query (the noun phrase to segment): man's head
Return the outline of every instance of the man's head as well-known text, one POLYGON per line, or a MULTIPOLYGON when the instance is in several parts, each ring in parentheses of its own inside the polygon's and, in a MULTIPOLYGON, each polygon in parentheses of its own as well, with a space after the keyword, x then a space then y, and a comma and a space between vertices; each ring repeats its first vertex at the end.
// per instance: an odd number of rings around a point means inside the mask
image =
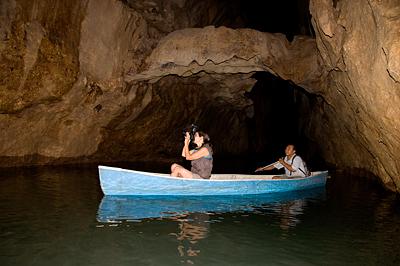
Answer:
POLYGON ((290 144, 286 146, 285 152, 286 156, 291 156, 295 154, 296 152, 295 146, 292 144, 290 144))

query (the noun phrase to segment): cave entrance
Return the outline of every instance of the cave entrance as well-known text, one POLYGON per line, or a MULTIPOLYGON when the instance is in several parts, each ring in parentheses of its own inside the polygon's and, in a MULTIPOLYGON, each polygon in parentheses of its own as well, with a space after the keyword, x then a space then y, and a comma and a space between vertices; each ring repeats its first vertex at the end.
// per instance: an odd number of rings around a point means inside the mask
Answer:
MULTIPOLYGON (((284 147, 290 143, 296 145, 297 151, 311 166, 318 161, 318 146, 307 138, 306 125, 311 113, 307 108, 314 100, 315 96, 308 93, 302 88, 289 81, 280 78, 268 72, 264 72, 220 74, 201 72, 184 78, 176 75, 167 75, 151 85, 152 101, 144 109, 131 126, 120 132, 126 132, 119 138, 124 147, 137 147, 127 151, 127 158, 132 150, 137 151, 142 147, 141 143, 150 143, 154 136, 164 136, 164 143, 153 147, 153 154, 160 158, 170 158, 177 155, 182 141, 182 129, 192 123, 196 124, 204 131, 210 135, 216 159, 219 163, 215 165, 217 172, 224 172, 228 170, 234 172, 251 172, 257 165, 272 162, 284 155, 284 147), (146 127, 153 129, 146 134, 135 129, 146 127)), ((141 153, 146 154, 145 149, 141 153)))
POLYGON ((278 158, 284 155, 284 150, 287 144, 294 144, 299 155, 307 161, 308 165, 312 168, 324 167, 324 163, 321 158, 318 145, 307 137, 307 127, 311 112, 308 107, 316 101, 316 96, 307 92, 302 88, 291 82, 275 76, 267 72, 257 72, 251 77, 257 80, 251 91, 246 94, 253 102, 254 114, 249 120, 249 145, 255 160, 260 164, 273 162, 278 158))
MULTIPOLYGON (((180 113, 179 117, 167 115, 167 111, 157 124, 166 128, 165 132, 169 132, 170 125, 176 123, 175 128, 180 129, 185 125, 193 122, 210 135, 215 152, 216 162, 215 167, 216 173, 233 172, 252 172, 258 166, 271 163, 284 155, 284 150, 287 144, 294 144, 299 155, 305 160, 312 170, 323 168, 326 164, 321 160, 319 145, 310 139, 307 132, 311 115, 313 111, 311 107, 318 101, 317 96, 309 93, 292 82, 283 79, 268 72, 258 72, 246 74, 211 74, 203 72, 189 77, 167 76, 163 78, 153 86, 153 90, 162 98, 167 99, 171 98, 180 99, 167 108, 162 101, 149 108, 153 111, 160 107, 159 113, 163 110, 174 110, 173 113, 180 113), (176 103, 185 103, 184 106, 176 103), (174 118, 169 121, 168 117, 174 118)), ((172 135, 170 142, 180 144, 180 131, 172 135)))
POLYGON ((275 76, 267 72, 258 72, 252 76, 258 81, 247 95, 253 102, 254 110, 254 116, 250 120, 250 124, 253 134, 251 137, 252 150, 257 153, 268 155, 267 153, 282 154, 282 147, 288 143, 297 143, 299 139, 298 126, 298 113, 295 96, 296 98, 295 86, 290 83, 275 76))

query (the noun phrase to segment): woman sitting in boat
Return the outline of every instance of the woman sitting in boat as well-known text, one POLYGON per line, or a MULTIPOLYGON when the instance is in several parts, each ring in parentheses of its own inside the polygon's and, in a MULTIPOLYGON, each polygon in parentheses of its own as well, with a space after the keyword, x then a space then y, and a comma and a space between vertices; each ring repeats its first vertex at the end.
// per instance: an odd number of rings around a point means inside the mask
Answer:
POLYGON ((194 138, 193 142, 198 147, 193 150, 189 151, 190 135, 187 131, 184 142, 184 146, 182 152, 182 156, 191 161, 191 169, 190 171, 186 169, 180 165, 175 163, 171 167, 171 176, 187 178, 208 179, 211 177, 211 173, 213 165, 212 149, 210 143, 210 139, 208 135, 203 132, 199 131, 194 134, 194 138))

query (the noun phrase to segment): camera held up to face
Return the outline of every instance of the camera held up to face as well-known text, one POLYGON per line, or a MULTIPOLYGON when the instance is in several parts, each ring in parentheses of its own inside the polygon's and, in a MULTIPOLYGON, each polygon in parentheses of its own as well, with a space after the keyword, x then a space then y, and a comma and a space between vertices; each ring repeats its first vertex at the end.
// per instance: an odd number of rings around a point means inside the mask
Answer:
POLYGON ((188 126, 183 129, 183 133, 184 137, 186 137, 186 133, 189 133, 190 138, 190 142, 193 142, 194 140, 195 134, 198 130, 198 126, 194 124, 192 124, 188 126))

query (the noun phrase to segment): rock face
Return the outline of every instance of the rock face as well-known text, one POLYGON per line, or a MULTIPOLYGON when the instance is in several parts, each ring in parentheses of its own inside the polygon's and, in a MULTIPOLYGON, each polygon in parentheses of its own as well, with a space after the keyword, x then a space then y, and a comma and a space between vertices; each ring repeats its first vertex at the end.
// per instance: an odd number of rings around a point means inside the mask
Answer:
POLYGON ((324 148, 324 156, 328 161, 333 162, 342 167, 366 169, 379 176, 386 185, 393 190, 400 191, 400 122, 400 80, 398 74, 400 70, 400 4, 399 0, 373 1, 368 0, 352 1, 337 1, 335 8, 329 0, 319 1, 313 0, 310 6, 319 54, 322 60, 325 84, 321 91, 324 101, 313 108, 312 122, 314 126, 309 128, 309 135, 314 137, 324 148))
MULTIPOLYGON (((213 97, 218 100, 212 106, 218 109, 219 104, 229 104, 239 117, 246 116, 246 111, 251 102, 243 96, 243 86, 250 90, 255 81, 247 77, 237 83, 243 76, 227 77, 219 83, 220 77, 199 75, 172 85, 175 78, 168 78, 156 84, 141 83, 129 84, 123 81, 124 74, 129 71, 134 73, 141 71, 144 60, 163 36, 180 28, 225 23, 224 14, 228 12, 223 3, 217 4, 213 1, 135 1, 96 0, 59 2, 42 0, 30 1, 5 0, 0 2, 0 148, 0 166, 131 160, 172 156, 168 152, 181 143, 182 128, 188 121, 190 113, 190 122, 204 120, 204 114, 196 114, 180 107, 176 100, 180 99, 195 108, 199 103, 206 103, 213 97), (165 135, 179 128, 179 133, 175 138, 177 142, 161 144, 154 142, 154 136, 158 131, 165 135), (194 97, 195 93, 189 90, 189 84, 196 83, 199 98, 194 97), (201 84, 214 88, 213 92, 204 93, 200 91, 201 84), (163 86, 174 87, 184 89, 166 90, 163 86), (236 84, 241 85, 241 92, 237 92, 236 84), (178 119, 177 125, 166 124, 178 119), (144 152, 143 147, 154 152, 144 152), (171 116, 168 120, 163 115, 171 116)), ((237 153, 243 149, 243 145, 227 149, 237 153)), ((231 122, 235 123, 236 115, 232 115, 231 122)))
MULTIPOLYGON (((131 37, 133 30, 144 21, 130 13, 122 3, 113 1, 72 1, 56 3, 49 1, 11 1, 2 1, 2 10, 9 10, 2 13, 2 21, 11 21, 2 30, 1 63, 2 67, 0 71, 1 78, 0 117, 1 136, 0 153, 3 159, 3 165, 30 164, 65 161, 63 158, 79 158, 95 153, 101 140, 101 130, 120 110, 120 106, 130 102, 133 95, 122 91, 124 86, 119 80, 123 60, 127 55, 127 36, 131 37), (103 23, 101 19, 113 21, 113 24, 103 23)), ((141 34, 139 29, 136 34, 141 34)))
POLYGON ((319 69, 315 40, 304 36, 297 36, 290 44, 283 34, 271 34, 249 29, 239 29, 235 30, 223 27, 216 28, 211 26, 202 29, 196 28, 179 30, 172 33, 162 39, 146 60, 147 67, 145 71, 125 76, 127 81, 147 80, 151 82, 167 75, 189 76, 203 71, 207 73, 249 73, 257 71, 268 71, 286 80, 289 79, 301 86, 308 88, 316 87, 321 73, 319 69))
POLYGON ((253 113, 252 103, 245 95, 257 81, 251 75, 256 72, 266 71, 301 86, 315 97, 304 98, 306 116, 301 129, 311 139, 320 145, 325 160, 342 168, 364 169, 379 176, 389 189, 400 191, 400 118, 400 4, 398 0, 343 0, 337 1, 311 0, 310 7, 316 38, 297 36, 290 42, 281 34, 271 34, 249 29, 238 29, 242 23, 227 6, 233 1, 156 0, 152 1, 78 0, 68 1, 32 0, 2 0, 0 7, 0 166, 160 159, 179 156, 176 151, 182 141, 182 128, 189 122, 197 122, 212 136, 218 136, 215 150, 221 154, 242 154, 249 150, 249 133, 246 123, 253 113), (207 25, 229 26, 235 29, 207 25))

